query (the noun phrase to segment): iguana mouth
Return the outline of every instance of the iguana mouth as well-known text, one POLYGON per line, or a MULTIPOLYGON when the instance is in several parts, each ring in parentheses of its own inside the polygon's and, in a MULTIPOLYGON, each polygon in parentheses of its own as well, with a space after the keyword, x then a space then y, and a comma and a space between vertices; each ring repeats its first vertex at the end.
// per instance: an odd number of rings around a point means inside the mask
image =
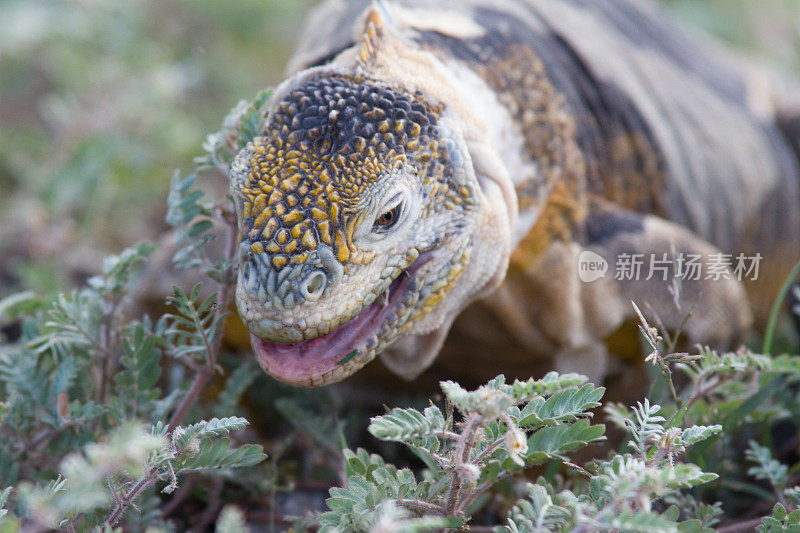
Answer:
POLYGON ((408 268, 400 273, 381 296, 351 319, 328 333, 316 338, 295 343, 277 343, 268 341, 251 333, 251 343, 259 363, 269 375, 287 384, 298 386, 318 386, 334 381, 339 374, 349 375, 372 358, 369 352, 373 351, 377 343, 372 341, 378 334, 380 329, 401 305, 414 279, 414 275, 423 262, 421 257, 408 268))

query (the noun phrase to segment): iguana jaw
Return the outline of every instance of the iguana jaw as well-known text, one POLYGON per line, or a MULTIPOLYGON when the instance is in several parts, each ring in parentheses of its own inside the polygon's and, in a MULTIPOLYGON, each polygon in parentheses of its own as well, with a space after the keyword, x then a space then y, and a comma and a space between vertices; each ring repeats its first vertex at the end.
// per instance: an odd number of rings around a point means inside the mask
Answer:
POLYGON ((416 295, 412 292, 414 287, 414 275, 426 259, 422 257, 396 278, 383 295, 367 306, 353 318, 323 336, 297 343, 279 343, 267 341, 251 333, 251 343, 259 363, 268 374, 285 383, 296 386, 315 387, 325 385, 345 378, 372 360, 385 342, 384 334, 388 332, 388 323, 396 321, 416 295))

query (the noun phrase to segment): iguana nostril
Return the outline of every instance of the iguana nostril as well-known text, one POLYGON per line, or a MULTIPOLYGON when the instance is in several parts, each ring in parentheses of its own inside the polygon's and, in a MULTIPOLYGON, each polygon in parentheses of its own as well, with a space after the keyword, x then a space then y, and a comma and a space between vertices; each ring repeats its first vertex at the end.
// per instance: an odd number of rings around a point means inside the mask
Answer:
POLYGON ((301 284, 300 289, 302 296, 308 300, 315 300, 319 298, 324 290, 327 283, 327 276, 321 271, 317 270, 306 277, 301 284))

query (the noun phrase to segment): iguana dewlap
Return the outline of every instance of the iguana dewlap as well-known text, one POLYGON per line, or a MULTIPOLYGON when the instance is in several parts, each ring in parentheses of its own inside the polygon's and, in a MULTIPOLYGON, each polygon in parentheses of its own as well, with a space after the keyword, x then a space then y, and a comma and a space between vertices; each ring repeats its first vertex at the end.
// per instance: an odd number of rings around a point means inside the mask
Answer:
POLYGON ((683 298, 690 304, 701 295, 685 334, 692 341, 722 345, 738 341, 800 254, 800 173, 796 154, 780 126, 800 123, 778 113, 769 87, 704 41, 684 35, 650 4, 623 0, 435 1, 380 2, 329 0, 312 14, 287 78, 271 95, 262 135, 241 151, 231 168, 231 191, 237 206, 240 234, 237 305, 261 367, 277 379, 294 385, 319 386, 346 378, 379 354, 392 370, 411 379, 433 362, 455 322, 457 352, 474 352, 502 372, 507 352, 532 358, 551 357, 556 368, 602 377, 609 363, 604 341, 633 316, 630 300, 649 305, 671 329, 686 310, 677 311, 665 281, 648 279, 646 267, 640 281, 614 280, 613 267, 623 254, 762 254, 758 281, 747 286, 733 277, 682 282, 683 298), (578 255, 586 249, 601 255, 612 267, 607 276, 590 283, 578 279, 578 255))

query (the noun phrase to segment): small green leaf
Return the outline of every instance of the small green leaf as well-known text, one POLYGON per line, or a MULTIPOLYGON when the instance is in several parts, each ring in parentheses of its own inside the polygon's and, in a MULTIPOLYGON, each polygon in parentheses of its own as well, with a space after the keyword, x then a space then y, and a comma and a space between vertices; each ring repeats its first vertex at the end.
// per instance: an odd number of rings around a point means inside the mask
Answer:
POLYGON ((353 350, 343 358, 337 362, 337 365, 343 365, 350 361, 350 360, 358 354, 358 350, 353 350))
POLYGON ((564 454, 578 449, 594 442, 605 440, 604 434, 605 430, 605 425, 592 425, 586 420, 580 420, 571 425, 563 425, 542 428, 531 435, 528 440, 528 452, 523 456, 527 464, 540 464, 554 458, 560 458, 564 454))
POLYGON ((415 409, 394 408, 389 414, 372 418, 368 430, 374 436, 380 439, 404 442, 412 439, 428 437, 445 430, 446 421, 438 408, 431 406, 422 413, 415 409))
POLYGON ((772 512, 773 516, 776 520, 782 521, 787 517, 787 512, 784 506, 780 503, 776 503, 773 508, 772 512))
POLYGON ((45 301, 39 297, 32 291, 26 291, 13 294, 0 300, 0 318, 13 319, 20 315, 30 315, 35 311, 44 307, 45 301))

